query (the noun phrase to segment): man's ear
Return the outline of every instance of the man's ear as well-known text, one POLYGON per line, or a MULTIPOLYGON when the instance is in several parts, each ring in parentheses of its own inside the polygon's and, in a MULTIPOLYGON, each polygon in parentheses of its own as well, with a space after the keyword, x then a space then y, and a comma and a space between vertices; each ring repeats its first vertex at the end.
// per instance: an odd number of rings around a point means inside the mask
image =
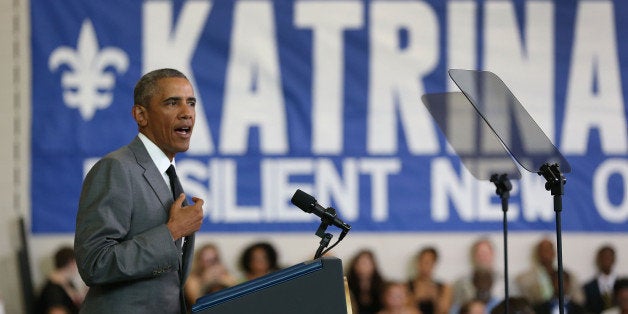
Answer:
POLYGON ((140 105, 134 105, 132 111, 133 116, 135 120, 139 127, 143 127, 147 125, 148 121, 147 122, 146 110, 148 109, 140 105))

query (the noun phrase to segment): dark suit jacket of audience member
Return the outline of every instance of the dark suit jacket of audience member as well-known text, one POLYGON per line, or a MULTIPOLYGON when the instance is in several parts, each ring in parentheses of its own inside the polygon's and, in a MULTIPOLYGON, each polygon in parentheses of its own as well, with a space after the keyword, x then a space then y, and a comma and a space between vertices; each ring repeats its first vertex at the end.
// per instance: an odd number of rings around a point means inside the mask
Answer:
MULTIPOLYGON (((552 314, 554 307, 558 307, 558 299, 554 298, 550 300, 542 303, 534 307, 535 313, 538 314, 552 314)), ((566 305, 565 306, 565 314, 588 314, 589 312, 582 306, 574 302, 569 301, 565 300, 566 305)))
MULTIPOLYGON (((585 295, 585 301, 586 299, 585 307, 589 312, 597 314, 601 313, 602 311, 606 309, 604 299, 600 291, 598 283, 597 277, 590 281, 585 284, 583 288, 585 295)), ((612 294, 611 299, 612 301, 612 294)))

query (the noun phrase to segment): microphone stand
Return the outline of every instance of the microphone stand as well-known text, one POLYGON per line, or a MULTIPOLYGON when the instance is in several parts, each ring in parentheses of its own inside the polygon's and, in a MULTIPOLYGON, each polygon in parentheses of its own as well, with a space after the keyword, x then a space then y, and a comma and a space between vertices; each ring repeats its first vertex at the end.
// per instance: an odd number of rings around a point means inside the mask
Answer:
POLYGON ((336 212, 334 208, 329 207, 325 210, 328 215, 321 216, 321 223, 318 228, 315 234, 321 238, 318 249, 315 254, 314 259, 320 258, 324 254, 333 248, 346 236, 351 226, 344 224, 343 230, 340 235, 337 241, 330 247, 326 251, 325 249, 329 244, 333 236, 331 233, 326 232, 327 227, 334 224, 334 217, 336 217, 336 212))
POLYGON ((550 165, 546 163, 542 165, 538 174, 542 176, 546 179, 545 189, 551 192, 554 197, 554 208, 556 220, 557 253, 558 267, 558 284, 559 292, 558 290, 559 302, 559 313, 564 314, 564 294, 563 271, 562 248, 562 233, 561 222, 562 200, 562 196, 564 193, 564 186, 566 183, 566 179, 562 174, 557 163, 550 165))
POLYGON ((507 240, 508 236, 508 232, 507 215, 508 207, 509 191, 513 188, 506 174, 496 175, 498 174, 493 174, 490 179, 490 182, 493 182, 496 187, 496 194, 500 196, 502 209, 503 213, 503 231, 504 253, 504 271, 505 293, 505 298, 506 302, 504 303, 505 307, 504 313, 508 313, 509 294, 508 259, 508 245, 507 240))
POLYGON ((327 228, 331 223, 325 219, 322 219, 320 224, 315 234, 321 238, 321 240, 319 244, 319 247, 315 254, 314 259, 321 257, 323 250, 327 247, 331 240, 333 236, 331 233, 327 233, 326 230, 327 228))

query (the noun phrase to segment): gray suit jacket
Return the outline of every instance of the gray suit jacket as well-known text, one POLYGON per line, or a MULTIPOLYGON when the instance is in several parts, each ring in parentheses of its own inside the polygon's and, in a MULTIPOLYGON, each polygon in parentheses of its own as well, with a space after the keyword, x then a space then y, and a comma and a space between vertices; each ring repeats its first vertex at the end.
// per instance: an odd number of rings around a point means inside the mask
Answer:
POLYGON ((169 215, 169 209, 173 201, 172 193, 154 164, 140 139, 136 137, 130 144, 107 155, 91 169, 85 179, 79 203, 74 246, 77 264, 82 278, 90 288, 81 310, 82 313, 184 313, 183 284, 188 275, 194 243, 194 235, 187 237, 182 251, 176 246, 166 225, 169 215))

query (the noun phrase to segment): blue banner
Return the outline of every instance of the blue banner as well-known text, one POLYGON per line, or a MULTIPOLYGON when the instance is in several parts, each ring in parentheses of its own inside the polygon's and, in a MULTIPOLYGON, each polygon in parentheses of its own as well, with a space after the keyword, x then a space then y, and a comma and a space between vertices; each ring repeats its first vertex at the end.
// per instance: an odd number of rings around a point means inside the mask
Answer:
MULTIPOLYGON (((420 99, 423 94, 457 90, 446 72, 450 68, 488 70, 498 74, 571 165, 563 198, 562 224, 565 231, 628 232, 628 144, 627 109, 628 81, 622 77, 628 70, 628 3, 617 1, 269 1, 164 1, 78 0, 56 1, 31 0, 32 54, 32 229, 34 233, 73 233, 82 178, 99 157, 129 143, 138 132, 131 115, 133 86, 142 74, 162 66, 181 69, 192 82, 198 101, 195 127, 190 150, 177 156, 178 171, 187 194, 204 198, 207 217, 202 232, 253 232, 315 231, 317 220, 289 203, 297 188, 314 196, 322 206, 333 206, 354 232, 499 231, 502 227, 502 206, 491 182, 476 180, 460 162, 420 99)), ((510 230, 553 230, 555 222, 553 199, 542 176, 524 171, 522 179, 513 182, 508 211, 510 230)))

